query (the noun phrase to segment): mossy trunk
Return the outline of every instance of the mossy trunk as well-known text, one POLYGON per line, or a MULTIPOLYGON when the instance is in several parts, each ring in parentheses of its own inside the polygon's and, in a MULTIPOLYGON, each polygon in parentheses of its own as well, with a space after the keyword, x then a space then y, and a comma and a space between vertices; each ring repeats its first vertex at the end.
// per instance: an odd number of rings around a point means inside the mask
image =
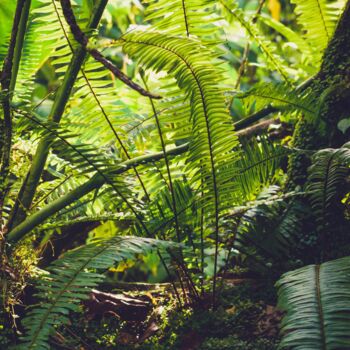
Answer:
MULTIPOLYGON (((315 123, 311 123, 302 118, 298 121, 294 134, 292 144, 293 147, 304 150, 315 150, 328 147, 339 147, 349 140, 350 134, 350 129, 343 133, 338 127, 338 123, 343 119, 350 118, 350 0, 349 0, 340 19, 334 34, 324 54, 320 70, 316 77, 313 80, 310 87, 319 97, 318 104, 318 115, 315 123)), ((302 186, 305 183, 307 175, 307 169, 310 164, 309 158, 304 154, 299 154, 291 157, 288 170, 289 174, 288 190, 294 189, 298 186, 302 186)))

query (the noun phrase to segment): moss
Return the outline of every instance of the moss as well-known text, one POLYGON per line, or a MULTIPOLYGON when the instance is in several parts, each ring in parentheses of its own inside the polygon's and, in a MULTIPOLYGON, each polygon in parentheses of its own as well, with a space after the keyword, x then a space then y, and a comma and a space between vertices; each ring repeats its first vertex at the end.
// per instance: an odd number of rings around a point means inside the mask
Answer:
POLYGON ((222 339, 214 338, 210 338, 205 341, 201 346, 201 350, 271 350, 276 349, 276 344, 267 339, 259 339, 250 343, 242 340, 234 336, 230 336, 222 339))
MULTIPOLYGON (((212 311, 205 305, 180 310, 175 308, 172 300, 162 298, 157 308, 162 310, 157 317, 151 314, 149 319, 142 323, 134 323, 120 322, 116 317, 106 316, 99 320, 87 320, 83 314, 75 314, 68 333, 66 328, 60 330, 67 342, 63 345, 78 349, 82 344, 80 338, 96 349, 131 350, 206 350, 222 349, 269 350, 276 349, 279 339, 277 333, 268 336, 261 333, 259 322, 265 313, 267 304, 274 300, 271 296, 263 293, 263 289, 258 286, 242 285, 243 286, 228 287, 223 290, 220 300, 220 304, 217 310, 212 311), (137 339, 147 328, 151 319, 156 321, 159 330, 145 341, 137 344, 137 339), (126 335, 131 337, 129 343, 126 335), (73 331, 75 337, 71 336, 73 331)), ((53 344, 52 349, 56 349, 53 344)))

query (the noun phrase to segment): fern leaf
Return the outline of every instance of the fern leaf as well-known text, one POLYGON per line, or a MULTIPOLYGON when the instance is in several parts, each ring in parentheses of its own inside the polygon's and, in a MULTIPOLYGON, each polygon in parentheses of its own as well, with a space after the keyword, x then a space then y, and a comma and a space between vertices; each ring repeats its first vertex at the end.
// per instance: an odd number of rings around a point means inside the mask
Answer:
POLYGON ((146 20, 150 21, 155 29, 175 35, 184 36, 196 36, 200 38, 211 32, 214 27, 209 25, 215 18, 215 12, 213 12, 213 8, 214 2, 211 0, 177 0, 173 1, 161 0, 147 0, 143 2, 147 3, 146 14, 146 20))
POLYGON ((54 331, 55 327, 67 323, 69 319, 68 316, 70 311, 78 311, 80 301, 88 298, 90 291, 100 283, 104 278, 102 272, 111 267, 116 263, 126 259, 131 259, 137 254, 143 254, 152 249, 169 247, 175 245, 172 243, 164 242, 155 240, 133 237, 114 237, 114 238, 95 242, 68 253, 62 258, 56 261, 50 266, 48 275, 44 275, 37 283, 38 295, 40 302, 39 306, 34 306, 25 318, 24 323, 26 330, 26 334, 23 338, 21 348, 30 350, 49 349, 50 347, 48 343, 49 337, 54 331))
POLYGON ((312 207, 314 211, 316 219, 319 225, 319 230, 325 230, 325 223, 330 222, 328 219, 334 215, 334 210, 342 198, 343 194, 342 190, 345 186, 346 178, 349 174, 350 156, 350 144, 345 144, 341 149, 324 149, 317 152, 313 157, 313 163, 308 170, 309 172, 306 188, 310 195, 309 195, 312 207))
POLYGON ((216 67, 214 55, 202 47, 199 42, 190 40, 173 37, 158 33, 138 33, 134 32, 123 37, 124 49, 130 56, 135 57, 147 68, 166 71, 174 76, 180 88, 184 90, 191 103, 191 112, 192 134, 190 144, 190 166, 194 173, 194 181, 198 182, 201 177, 205 178, 204 189, 206 196, 206 206, 212 204, 212 211, 218 213, 220 205, 225 203, 224 195, 230 190, 226 186, 222 186, 222 194, 220 194, 220 184, 226 181, 233 166, 234 154, 232 150, 237 144, 237 140, 233 133, 231 118, 225 107, 224 96, 219 88, 220 76, 220 70, 216 67), (202 61, 205 55, 206 62, 202 61))
POLYGON ((295 10, 298 17, 298 22, 306 31, 306 38, 315 49, 315 52, 323 52, 332 37, 337 22, 342 9, 345 3, 343 0, 334 1, 324 0, 291 0, 296 6, 295 10))
POLYGON ((282 322, 282 331, 284 335, 280 344, 281 349, 308 350, 320 350, 345 349, 350 348, 350 335, 348 331, 350 323, 349 303, 350 293, 350 257, 346 257, 341 259, 331 261, 318 265, 310 265, 287 273, 283 275, 276 285, 278 289, 279 303, 280 308, 287 312, 282 322))
POLYGON ((282 111, 286 112, 297 111, 302 113, 308 117, 310 121, 315 119, 317 112, 316 103, 317 99, 313 95, 311 91, 307 91, 303 93, 298 93, 297 90, 289 85, 282 83, 262 83, 256 85, 248 91, 235 96, 242 99, 250 106, 254 104, 256 109, 259 110, 270 104, 282 111))

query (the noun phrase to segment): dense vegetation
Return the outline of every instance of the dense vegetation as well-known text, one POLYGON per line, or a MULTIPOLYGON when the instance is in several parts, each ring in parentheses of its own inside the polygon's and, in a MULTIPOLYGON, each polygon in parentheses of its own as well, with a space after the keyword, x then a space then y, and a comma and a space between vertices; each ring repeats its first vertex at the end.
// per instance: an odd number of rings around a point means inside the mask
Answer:
POLYGON ((0 105, 0 283, 1 289, 0 348, 33 349, 178 349, 187 350, 350 349, 350 210, 350 114, 350 0, 34 0, 0 1, 0 105))

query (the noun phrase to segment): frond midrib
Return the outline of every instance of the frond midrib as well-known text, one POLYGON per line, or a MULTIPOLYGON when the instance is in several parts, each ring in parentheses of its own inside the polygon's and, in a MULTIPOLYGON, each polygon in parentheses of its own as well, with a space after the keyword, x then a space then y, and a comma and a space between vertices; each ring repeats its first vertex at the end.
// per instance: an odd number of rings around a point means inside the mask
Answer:
POLYGON ((321 295, 320 278, 320 272, 321 266, 319 265, 315 265, 315 277, 317 306, 317 310, 319 318, 320 324, 320 333, 322 346, 322 350, 327 350, 325 334, 325 330, 324 317, 321 295))

